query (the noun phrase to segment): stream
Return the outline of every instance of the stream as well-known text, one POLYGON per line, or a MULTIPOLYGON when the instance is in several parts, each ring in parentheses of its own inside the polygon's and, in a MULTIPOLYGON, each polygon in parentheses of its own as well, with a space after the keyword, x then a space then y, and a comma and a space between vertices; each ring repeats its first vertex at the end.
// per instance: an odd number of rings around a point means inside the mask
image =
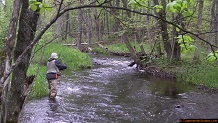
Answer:
POLYGON ((179 122, 179 119, 218 119, 218 94, 198 90, 195 86, 169 80, 165 80, 147 75, 141 71, 137 71, 135 67, 130 67, 126 66, 132 61, 128 58, 109 56, 106 57, 97 55, 92 58, 94 65, 91 69, 86 69, 78 71, 64 71, 59 83, 58 84, 58 93, 55 101, 49 100, 47 96, 36 100, 28 100, 25 104, 19 118, 19 123, 170 123, 179 122))

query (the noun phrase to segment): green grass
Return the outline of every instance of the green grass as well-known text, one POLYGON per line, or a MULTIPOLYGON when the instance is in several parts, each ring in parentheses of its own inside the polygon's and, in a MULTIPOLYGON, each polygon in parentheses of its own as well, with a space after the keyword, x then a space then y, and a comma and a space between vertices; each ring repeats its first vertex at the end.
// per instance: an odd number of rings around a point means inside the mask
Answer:
POLYGON ((109 54, 105 48, 98 47, 94 47, 93 50, 93 52, 101 54, 109 54))
POLYGON ((83 68, 87 68, 91 66, 92 65, 90 56, 87 54, 81 52, 71 47, 63 46, 64 45, 53 43, 55 44, 50 44, 47 46, 46 47, 42 61, 42 62, 41 66, 38 65, 38 63, 42 55, 42 51, 40 50, 36 53, 28 70, 28 75, 35 75, 38 68, 39 66, 40 67, 36 78, 34 82, 34 84, 29 97, 32 98, 39 98, 47 95, 48 93, 48 86, 46 78, 45 79, 46 75, 47 67, 46 68, 47 61, 50 56, 50 55, 52 52, 56 52, 57 53, 59 57, 58 59, 64 63, 67 64, 68 68, 66 69, 71 70, 78 70, 83 68))
POLYGON ((182 72, 178 72, 178 78, 177 76, 178 81, 184 81, 190 83, 192 83, 198 85, 203 85, 211 88, 215 88, 218 89, 218 66, 217 66, 213 64, 204 62, 200 62, 200 63, 186 65, 185 68, 184 66, 182 72))
MULTIPOLYGON (((48 93, 48 85, 47 81, 45 77, 45 74, 47 70, 46 66, 39 66, 39 70, 37 76, 31 89, 31 92, 29 96, 30 99, 37 98, 39 98, 47 95, 48 93)), ((27 76, 28 74, 28 76, 31 75, 36 74, 36 72, 38 68, 38 66, 36 65, 31 65, 28 70, 27 76)))

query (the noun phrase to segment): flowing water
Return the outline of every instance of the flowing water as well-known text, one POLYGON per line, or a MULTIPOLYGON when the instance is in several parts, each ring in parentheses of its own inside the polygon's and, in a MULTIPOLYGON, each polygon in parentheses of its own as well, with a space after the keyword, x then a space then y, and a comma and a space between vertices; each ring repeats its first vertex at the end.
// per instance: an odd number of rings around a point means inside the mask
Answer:
POLYGON ((168 80, 164 80, 149 76, 142 72, 136 70, 135 67, 126 67, 132 61, 127 58, 113 57, 99 57, 95 56, 92 60, 95 65, 91 69, 87 69, 75 72, 71 71, 67 71, 63 72, 64 75, 58 84, 58 94, 55 101, 50 100, 46 97, 36 100, 31 100, 26 102, 19 118, 19 123, 166 123, 179 122, 179 119, 197 119, 201 118, 211 119, 218 118, 218 94, 211 93, 197 90, 194 86, 168 80))

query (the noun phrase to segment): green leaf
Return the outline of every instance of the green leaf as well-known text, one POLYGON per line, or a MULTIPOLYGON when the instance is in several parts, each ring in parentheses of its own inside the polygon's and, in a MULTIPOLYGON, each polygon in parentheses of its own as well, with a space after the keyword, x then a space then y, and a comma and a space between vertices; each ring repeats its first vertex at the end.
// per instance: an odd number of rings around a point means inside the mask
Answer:
POLYGON ((217 60, 216 57, 218 58, 218 50, 217 51, 215 51, 215 54, 212 52, 208 54, 206 58, 209 62, 214 62, 216 60, 217 60), (215 56, 217 56, 215 57, 215 56))
POLYGON ((137 2, 134 0, 129 0, 129 3, 127 4, 135 4, 137 2))
POLYGON ((175 4, 175 2, 170 2, 172 3, 168 3, 166 7, 166 11, 168 12, 173 11, 175 11, 173 7, 175 4))
POLYGON ((162 8, 163 10, 163 6, 160 5, 156 5, 155 8, 156 8, 156 12, 159 12, 162 8))
POLYGON ((50 12, 52 11, 52 7, 45 7, 46 10, 50 12))
POLYGON ((213 56, 211 56, 206 59, 210 62, 212 62, 216 60, 217 59, 213 56))
POLYGON ((38 5, 43 4, 41 2, 37 2, 34 4, 38 5))
POLYGON ((43 6, 40 10, 40 14, 43 14, 41 13, 45 12, 45 8, 43 6))
POLYGON ((183 43, 183 40, 188 46, 192 41, 193 43, 193 40, 190 36, 186 35, 181 36, 183 35, 179 35, 177 38, 179 39, 179 43, 183 43))
POLYGON ((214 56, 214 53, 209 53, 207 57, 214 56))
POLYGON ((183 1, 181 5, 181 10, 183 10, 187 8, 188 8, 188 2, 187 1, 183 1))
POLYGON ((38 5, 32 4, 31 3, 30 8, 31 10, 36 11, 38 7, 36 6, 38 5))
POLYGON ((188 49, 192 52, 194 52, 197 47, 194 45, 189 45, 188 49))
POLYGON ((180 30, 177 26, 176 28, 176 31, 179 32, 180 32, 180 30))
POLYGON ((182 54, 186 54, 188 50, 184 47, 185 48, 181 48, 181 52, 182 54))
POLYGON ((192 15, 192 14, 188 9, 187 11, 185 11, 181 14, 185 17, 188 17, 192 15))
POLYGON ((30 4, 32 4, 38 1, 34 0, 30 0, 30 2, 29 0, 30 4))

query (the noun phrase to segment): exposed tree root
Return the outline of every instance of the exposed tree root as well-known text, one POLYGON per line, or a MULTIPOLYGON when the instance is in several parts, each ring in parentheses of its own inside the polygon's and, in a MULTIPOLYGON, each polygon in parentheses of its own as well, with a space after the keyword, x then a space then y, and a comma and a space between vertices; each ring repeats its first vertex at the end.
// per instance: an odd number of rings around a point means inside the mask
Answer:
POLYGON ((165 78, 176 79, 176 73, 169 71, 164 70, 155 66, 148 66, 142 69, 148 74, 151 75, 158 77, 165 78))

